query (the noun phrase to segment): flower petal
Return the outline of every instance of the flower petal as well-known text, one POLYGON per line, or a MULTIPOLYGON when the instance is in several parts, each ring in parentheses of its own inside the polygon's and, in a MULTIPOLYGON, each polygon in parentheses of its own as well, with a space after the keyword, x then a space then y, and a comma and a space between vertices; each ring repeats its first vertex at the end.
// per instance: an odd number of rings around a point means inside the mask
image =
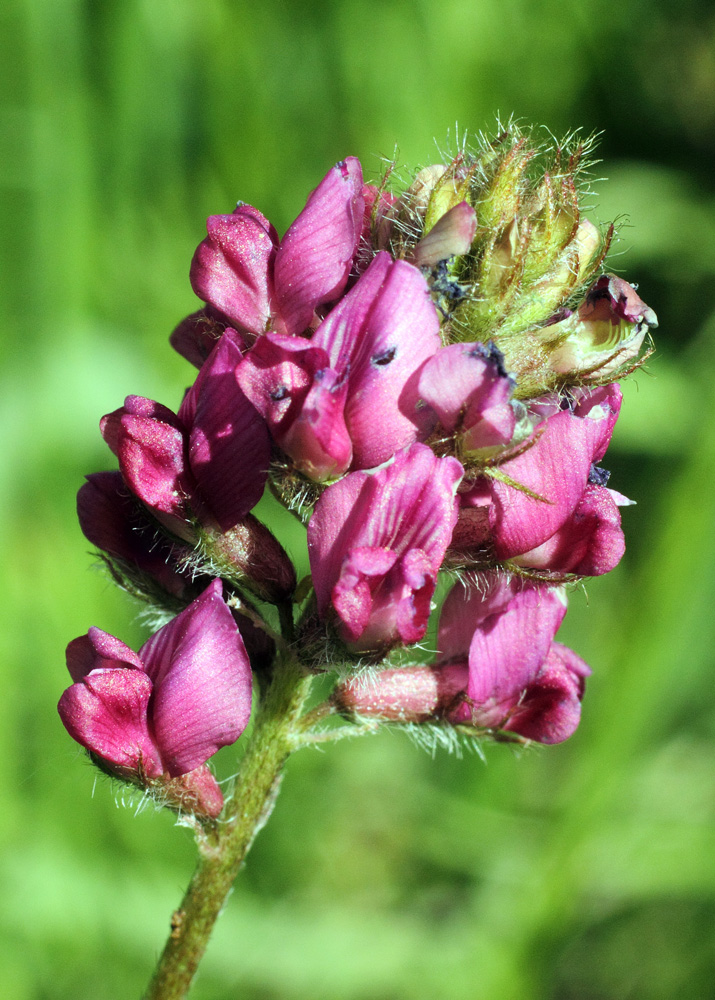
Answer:
POLYGON ((142 670, 116 668, 112 669, 96 669, 65 691, 59 701, 58 710, 64 724, 73 739, 114 767, 125 768, 150 777, 157 777, 163 770, 160 754, 150 734, 147 722, 147 708, 152 692, 152 681, 142 670))
POLYGON ((199 244, 191 264, 190 277, 193 288, 198 296, 225 315, 231 322, 257 335, 263 333, 270 319, 271 285, 271 273, 278 235, 266 218, 256 209, 248 205, 240 204, 232 214, 212 216, 207 220, 208 237, 199 244))
POLYGON ((236 383, 235 371, 241 360, 241 351, 234 331, 227 330, 200 371, 195 383, 179 411, 179 416, 191 429, 189 435, 189 463, 201 497, 224 532, 233 527, 260 501, 266 481, 270 457, 270 442, 266 423, 253 405, 236 383))
POLYGON ((137 654, 117 638, 95 627, 91 627, 87 634, 70 642, 66 650, 67 669, 75 683, 82 680, 93 670, 113 668, 132 668, 143 670, 143 665, 137 654))
POLYGON ((434 582, 457 517, 456 488, 464 471, 454 458, 437 458, 428 447, 417 444, 399 453, 392 463, 372 473, 354 472, 326 489, 317 503, 308 528, 308 546, 319 613, 325 617, 332 600, 344 626, 344 638, 357 648, 385 646, 399 640, 412 642, 424 634, 434 582))
POLYGON ((305 207, 287 231, 276 254, 274 271, 276 300, 285 331, 290 334, 301 334, 310 324, 316 306, 336 299, 345 288, 361 230, 364 207, 362 192, 362 169, 356 157, 349 157, 333 167, 309 197, 305 207))
POLYGON ((192 770, 202 764, 222 746, 234 743, 247 724, 250 715, 252 691, 251 671, 244 644, 234 620, 222 597, 222 581, 216 580, 184 611, 150 638, 138 653, 155 687, 152 709, 152 722, 156 741, 161 750, 166 770, 173 776, 192 770))

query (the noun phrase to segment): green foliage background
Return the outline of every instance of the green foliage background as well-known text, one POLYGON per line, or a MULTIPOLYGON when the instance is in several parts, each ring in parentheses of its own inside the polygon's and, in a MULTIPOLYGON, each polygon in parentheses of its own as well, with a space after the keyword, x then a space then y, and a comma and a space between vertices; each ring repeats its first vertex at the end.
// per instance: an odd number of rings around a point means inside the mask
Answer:
POLYGON ((630 548, 617 572, 574 593, 562 637, 593 665, 582 726, 568 745, 518 756, 506 746, 489 748, 487 759, 430 757, 394 732, 294 758, 271 823, 258 839, 218 928, 194 993, 196 1000, 425 1000, 430 999, 609 1000, 712 996, 715 973, 715 828, 713 656, 715 625, 715 294, 715 190, 715 13, 705 0, 386 0, 381 2, 194 0, 9 0, 0 14, 3 356, 0 389, 3 500, 0 737, 0 991, 9 1000, 112 1000, 140 995, 194 862, 191 837, 167 816, 122 808, 112 787, 96 778, 60 725, 54 704, 66 684, 63 646, 93 623, 136 644, 146 634, 130 602, 95 573, 74 516, 74 497, 85 473, 113 466, 96 428, 98 417, 135 392, 175 406, 194 371, 167 347, 168 332, 195 304, 186 273, 207 216, 248 200, 284 230, 329 164, 355 153, 373 176, 396 146, 403 164, 433 163, 449 131, 491 129, 496 112, 548 126, 557 136, 575 127, 604 132, 593 220, 622 220, 611 266, 634 282, 661 318, 657 356, 632 380, 609 458, 615 487, 639 502, 623 514, 630 548))

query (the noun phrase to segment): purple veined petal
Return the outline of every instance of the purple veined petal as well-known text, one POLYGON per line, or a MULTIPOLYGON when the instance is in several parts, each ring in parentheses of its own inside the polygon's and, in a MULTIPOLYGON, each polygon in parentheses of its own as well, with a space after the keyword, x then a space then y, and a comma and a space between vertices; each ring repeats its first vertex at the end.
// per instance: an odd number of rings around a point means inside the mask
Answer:
POLYGON ((91 627, 86 635, 78 637, 69 643, 66 650, 67 668, 73 680, 77 683, 93 670, 113 668, 131 668, 143 670, 143 665, 137 654, 117 638, 95 627, 91 627))
POLYGON ((366 319, 362 336, 349 373, 349 387, 345 418, 353 445, 353 468, 373 468, 388 460, 394 453, 416 441, 425 422, 425 414, 419 410, 418 375, 420 366, 440 348, 439 319, 424 278, 416 268, 403 261, 396 261, 392 265, 366 319))
POLYGON ((222 581, 216 580, 191 605, 149 639, 138 653, 154 685, 154 695, 151 707, 151 720, 156 741, 169 774, 175 776, 192 770, 202 764, 221 747, 235 742, 243 731, 250 716, 252 693, 252 674, 244 644, 234 620, 222 597, 222 581))
POLYGON ((274 269, 275 299, 287 334, 300 334, 309 326, 316 306, 336 299, 345 288, 361 231, 364 209, 362 171, 359 161, 354 157, 350 157, 333 167, 309 197, 305 207, 287 231, 276 254, 274 269))
POLYGON ((601 575, 613 569, 620 562, 625 550, 625 540, 621 526, 620 514, 610 490, 601 486, 589 484, 570 519, 549 539, 536 548, 517 557, 514 561, 520 565, 527 567, 588 576, 601 575))
POLYGON ((329 360, 325 351, 302 338, 276 334, 268 334, 258 339, 236 370, 235 376, 240 388, 256 409, 265 419, 272 434, 279 444, 282 436, 299 414, 303 402, 310 389, 316 372, 329 367, 329 360))
POLYGON ((126 414, 122 417, 118 438, 118 454, 121 472, 131 491, 151 509, 176 518, 179 525, 183 520, 185 500, 192 491, 185 460, 185 441, 183 433, 175 427, 154 418, 126 414))
POLYGON ((337 478, 347 471, 352 459, 352 445, 344 419, 344 407, 348 384, 331 369, 323 369, 315 372, 312 385, 304 398, 298 414, 279 438, 280 446, 292 459, 297 469, 313 481, 322 482, 337 478))
POLYGON ((226 331, 200 372, 179 413, 181 419, 191 416, 189 436, 189 465, 201 498, 224 532, 233 527, 260 501, 265 485, 270 458, 270 442, 266 423, 236 382, 235 371, 241 360, 241 352, 232 331, 226 331))
MULTIPOLYGON (((378 643, 378 622, 383 629, 379 642, 384 645, 398 640, 408 621, 414 621, 416 630, 421 632, 424 607, 429 598, 456 520, 458 508, 455 492, 463 473, 461 465, 453 458, 438 459, 427 446, 416 444, 397 455, 391 464, 372 473, 354 472, 325 490, 317 504, 308 527, 308 543, 312 574, 320 615, 326 615, 338 583, 340 595, 346 595, 351 583, 361 585, 361 601, 366 607, 368 586, 371 621, 366 627, 371 644, 378 643), (378 557, 386 559, 385 552, 394 553, 395 561, 381 578, 375 562, 378 557), (375 596, 384 584, 384 597, 375 596)), ((344 622, 352 629, 349 641, 364 646, 362 637, 355 638, 352 623, 344 622)))
POLYGON ((72 738, 114 767, 138 771, 151 778, 159 776, 163 770, 161 755, 149 731, 147 720, 147 708, 152 692, 152 681, 142 670, 116 668, 94 670, 64 692, 57 707, 62 720, 72 738))
POLYGON ((272 292, 271 275, 277 242, 277 236, 272 226, 258 210, 247 205, 239 205, 233 214, 212 216, 207 221, 207 238, 199 244, 191 264, 190 280, 197 295, 227 317, 234 324, 256 335, 263 333, 269 323, 272 292))
POLYGON ((415 246, 412 262, 418 267, 434 268, 439 262, 468 252, 475 237, 477 226, 477 216, 475 211, 465 200, 448 210, 415 246))
POLYGON ((590 674, 590 669, 573 651, 559 643, 553 641, 546 658, 532 684, 527 688, 521 701, 510 717, 504 728, 517 733, 529 739, 550 745, 562 742, 571 736, 579 725, 585 678, 590 674))

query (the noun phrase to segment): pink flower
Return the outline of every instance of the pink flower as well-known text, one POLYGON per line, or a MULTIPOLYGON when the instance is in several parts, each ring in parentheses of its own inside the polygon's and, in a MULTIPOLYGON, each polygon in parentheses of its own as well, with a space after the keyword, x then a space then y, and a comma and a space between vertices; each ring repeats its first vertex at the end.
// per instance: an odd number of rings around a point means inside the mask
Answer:
POLYGON ((309 197, 305 207, 280 242, 274 228, 258 210, 242 203, 229 215, 211 216, 207 223, 208 236, 198 247, 191 266, 191 281, 196 294, 225 317, 229 324, 256 336, 269 329, 288 334, 299 334, 312 324, 316 307, 336 300, 345 288, 356 251, 363 223, 362 173, 359 160, 349 157, 332 168, 309 197))
POLYGON ((543 743, 558 743, 569 737, 578 725, 585 678, 591 673, 587 665, 568 648, 552 640, 566 611, 564 596, 558 590, 521 584, 492 573, 483 575, 479 587, 457 584, 447 597, 442 611, 438 641, 441 657, 437 664, 390 668, 371 675, 349 678, 338 685, 333 699, 341 709, 357 715, 407 723, 446 720, 454 724, 506 731, 543 743))
POLYGON ((436 578, 458 514, 455 492, 464 470, 454 458, 437 458, 427 446, 416 444, 398 453, 390 464, 373 472, 353 472, 323 492, 308 526, 308 548, 319 613, 324 619, 332 611, 337 615, 339 636, 355 651, 385 649, 398 642, 413 643, 424 637, 436 578))
POLYGON ((545 418, 536 426, 533 444, 497 467, 500 478, 483 477, 461 495, 462 510, 453 541, 453 553, 481 555, 486 560, 500 561, 516 558, 524 566, 595 575, 608 571, 618 563, 624 548, 617 505, 629 502, 603 486, 604 472, 595 466, 604 456, 620 408, 621 394, 617 384, 585 390, 574 390, 563 410, 556 396, 532 403, 532 412, 545 418))
POLYGON ((168 797, 181 792, 180 805, 193 790, 198 811, 217 816, 222 806, 222 796, 205 763, 219 748, 237 741, 250 717, 252 691, 251 670, 241 635, 222 597, 222 581, 216 580, 189 607, 156 633, 135 653, 117 638, 94 627, 67 647, 67 666, 75 683, 60 698, 58 709, 63 722, 72 737, 102 761, 110 771, 137 784, 161 786, 168 797), (171 779, 194 774, 192 778, 172 787, 171 779))
POLYGON ((124 406, 103 418, 100 425, 105 439, 119 459, 120 469, 129 489, 175 534, 192 541, 195 534, 186 522, 193 517, 205 525, 216 524, 224 532, 234 527, 261 498, 267 476, 270 450, 267 427, 255 408, 235 384, 234 371, 241 357, 234 331, 227 330, 205 363, 176 415, 166 407, 142 397, 128 396, 124 406))
POLYGON ((585 678, 591 673, 587 665, 569 649, 553 640, 567 609, 563 593, 558 589, 522 584, 491 573, 482 581, 484 589, 456 584, 445 601, 441 615, 438 639, 441 661, 442 684, 453 691, 461 688, 465 696, 443 707, 449 721, 506 730, 543 743, 558 743, 569 737, 578 725, 585 678))
POLYGON ((515 411, 510 402, 515 383, 503 367, 503 356, 491 341, 490 345, 471 343, 454 344, 442 348, 425 363, 419 375, 419 395, 435 413, 444 431, 455 435, 459 455, 478 454, 486 449, 499 449, 510 442, 514 434, 516 423, 515 411))
POLYGON ((364 274, 318 328, 310 340, 271 334, 259 339, 236 371, 239 385, 266 420, 276 441, 300 471, 319 482, 335 478, 350 468, 374 468, 417 439, 425 424, 425 414, 420 411, 417 374, 422 364, 440 347, 439 322, 426 282, 417 269, 402 261, 393 261, 387 253, 380 251, 364 274))

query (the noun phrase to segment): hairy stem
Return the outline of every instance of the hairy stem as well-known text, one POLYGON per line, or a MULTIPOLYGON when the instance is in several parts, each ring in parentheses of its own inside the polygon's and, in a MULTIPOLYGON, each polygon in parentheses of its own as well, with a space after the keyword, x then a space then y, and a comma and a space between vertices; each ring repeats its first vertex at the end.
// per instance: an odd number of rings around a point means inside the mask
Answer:
POLYGON ((295 727, 310 686, 311 679, 291 655, 278 655, 273 679, 258 713, 254 729, 222 821, 215 829, 202 833, 199 839, 199 862, 180 907, 172 916, 170 934, 152 980, 145 995, 145 1000, 179 1000, 187 995, 199 963, 205 951, 214 925, 255 836, 268 819, 275 800, 283 768, 291 752, 300 743, 295 738, 295 727))

